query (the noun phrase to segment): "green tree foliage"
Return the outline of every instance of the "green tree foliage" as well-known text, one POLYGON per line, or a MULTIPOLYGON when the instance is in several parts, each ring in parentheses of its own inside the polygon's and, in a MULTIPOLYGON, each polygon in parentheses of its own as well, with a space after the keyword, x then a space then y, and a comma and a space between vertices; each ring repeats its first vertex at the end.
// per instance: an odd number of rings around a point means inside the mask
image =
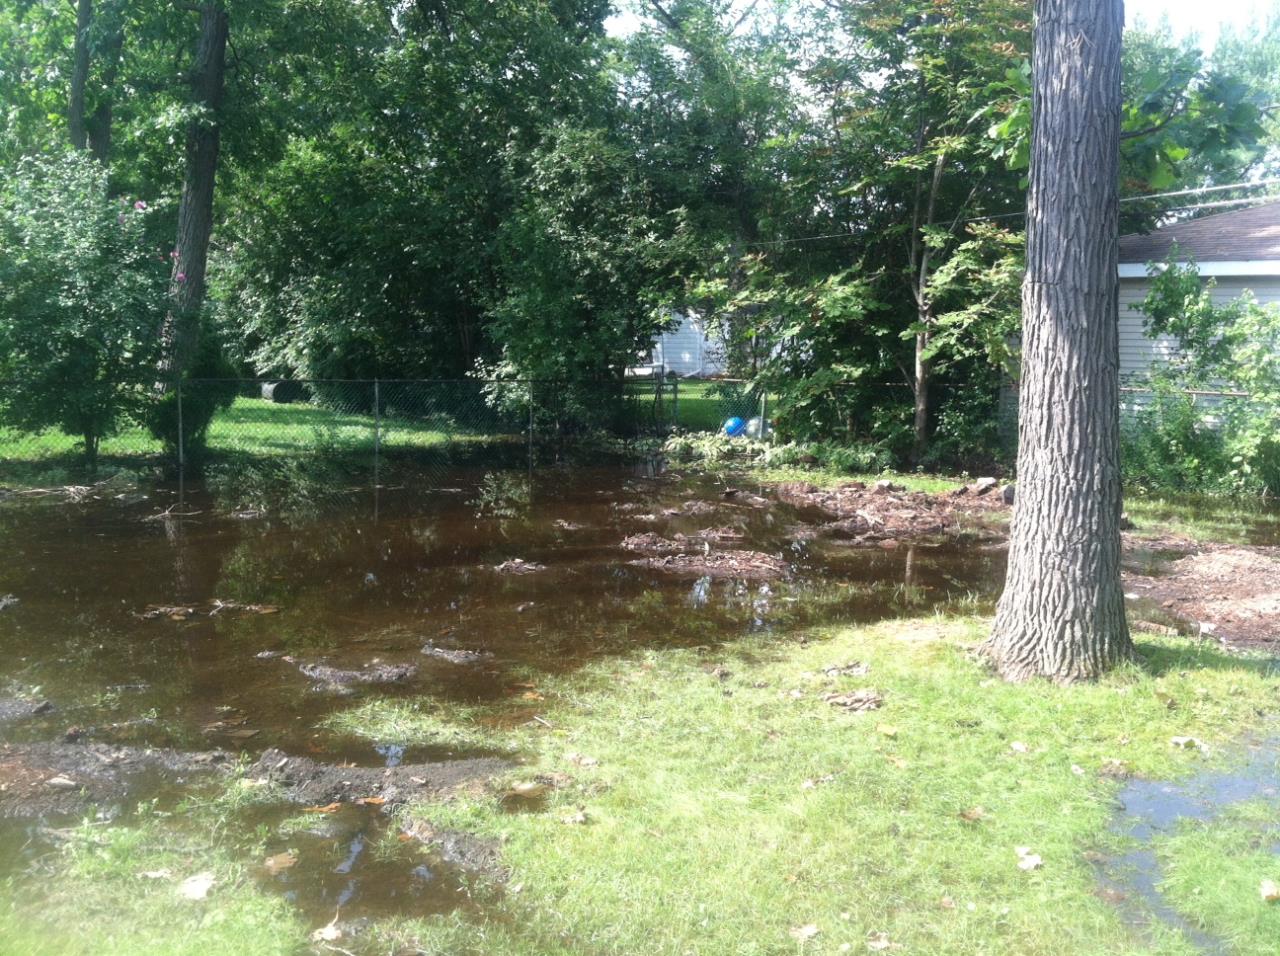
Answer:
MULTIPOLYGON (((636 26, 625 38, 606 35, 607 0, 299 0, 222 0, 230 19, 206 311, 241 372, 312 377, 454 377, 482 371, 517 378, 616 379, 673 310, 696 310, 727 336, 732 370, 779 394, 779 430, 805 439, 869 440, 883 456, 932 466, 985 443, 1001 383, 1016 372, 1023 194, 1029 115, 1030 10, 1022 0, 869 0, 856 4, 746 0, 629 0, 636 26)), ((1219 183, 1270 167, 1274 118, 1259 111, 1280 86, 1273 27, 1226 38, 1212 59, 1161 30, 1131 30, 1126 38, 1123 191, 1129 195, 1219 183)), ((199 117, 190 86, 199 17, 190 4, 94 0, 85 39, 84 106, 90 150, 105 159, 111 195, 165 197, 147 221, 172 249, 188 128, 199 117)), ((0 9, 0 170, 66 146, 80 0, 19 0, 0 9)), ((1125 204, 1125 229, 1146 229, 1184 199, 1125 204)), ((197 357, 200 369, 220 369, 214 340, 197 357)))
POLYGON ((11 380, 0 409, 0 422, 33 432, 55 427, 81 438, 85 457, 93 463, 101 440, 144 411, 154 375, 155 334, 165 309, 167 258, 149 229, 156 212, 143 201, 112 197, 103 168, 81 153, 21 161, 0 190, 0 378, 11 380))
POLYGON ((1142 411, 1130 430, 1131 474, 1150 483, 1196 490, 1255 491, 1273 495, 1280 491, 1280 308, 1258 303, 1251 293, 1222 304, 1213 300, 1214 280, 1202 280, 1195 262, 1180 265, 1172 259, 1152 267, 1149 294, 1136 308, 1145 315, 1144 327, 1149 337, 1171 341, 1176 347, 1168 364, 1154 369, 1146 385, 1151 389, 1151 405, 1142 411))

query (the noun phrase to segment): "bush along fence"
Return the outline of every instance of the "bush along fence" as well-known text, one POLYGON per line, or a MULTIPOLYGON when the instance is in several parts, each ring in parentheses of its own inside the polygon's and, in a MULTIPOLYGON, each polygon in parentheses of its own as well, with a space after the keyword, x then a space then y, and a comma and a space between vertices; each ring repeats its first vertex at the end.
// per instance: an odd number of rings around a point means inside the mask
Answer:
POLYGON ((355 462, 405 459, 473 449, 532 456, 539 450, 599 439, 626 440, 665 435, 677 429, 711 432, 733 417, 745 420, 769 415, 768 400, 740 381, 688 381, 658 376, 601 381, 411 380, 188 379, 155 391, 85 389, 78 383, 0 381, 0 482, 24 471, 55 468, 90 470, 98 464, 117 466, 152 465, 167 472, 196 473, 209 461, 319 454, 355 462))

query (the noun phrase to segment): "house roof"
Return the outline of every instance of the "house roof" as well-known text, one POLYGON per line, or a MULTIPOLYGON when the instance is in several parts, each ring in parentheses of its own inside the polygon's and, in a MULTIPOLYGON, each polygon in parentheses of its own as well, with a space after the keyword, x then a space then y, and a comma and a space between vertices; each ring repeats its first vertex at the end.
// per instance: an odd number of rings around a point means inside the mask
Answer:
POLYGON ((1176 242, 1182 257, 1194 258, 1197 262, 1280 260, 1280 202, 1230 211, 1157 228, 1149 234, 1130 234, 1119 238, 1119 262, 1124 263, 1147 263, 1165 259, 1176 242))

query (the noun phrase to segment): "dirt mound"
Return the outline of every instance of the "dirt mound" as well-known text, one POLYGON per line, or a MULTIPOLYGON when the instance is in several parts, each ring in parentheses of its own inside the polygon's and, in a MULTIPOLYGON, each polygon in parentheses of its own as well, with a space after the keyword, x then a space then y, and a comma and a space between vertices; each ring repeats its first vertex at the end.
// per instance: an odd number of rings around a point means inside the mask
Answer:
POLYGON ((1154 576, 1133 575, 1129 581, 1142 595, 1159 603, 1170 613, 1189 622, 1204 636, 1211 636, 1230 644, 1280 647, 1280 557, 1264 549, 1224 546, 1202 546, 1201 550, 1171 562, 1165 573, 1154 576))
POLYGON ((322 806, 371 798, 389 805, 441 795, 483 783, 509 768, 509 762, 495 758, 471 758, 425 764, 404 764, 393 767, 361 767, 326 764, 305 757, 288 755, 278 749, 268 749, 249 770, 249 776, 264 778, 283 789, 288 800, 309 805, 322 806))
POLYGON ((98 805, 118 802, 156 789, 166 783, 183 784, 189 776, 212 773, 230 765, 230 755, 222 751, 189 753, 170 750, 114 746, 103 744, 37 743, 0 745, 0 818, 29 817, 63 814, 78 814, 98 805))
POLYGON ((865 483, 854 481, 831 489, 821 489, 807 482, 785 482, 774 486, 778 500, 797 508, 817 511, 834 519, 819 525, 824 533, 870 541, 932 537, 972 531, 982 523, 982 517, 1008 508, 1001 495, 976 491, 977 485, 962 488, 951 494, 937 495, 920 492, 909 492, 890 482, 878 482, 869 488, 865 483))
POLYGON ((648 558, 629 562, 633 565, 675 574, 717 578, 731 578, 757 580, 780 577, 787 573, 787 565, 779 558, 762 552, 742 550, 727 550, 698 554, 679 554, 648 558))
POLYGON ((497 841, 486 839, 461 831, 436 827, 425 821, 414 821, 403 830, 404 835, 418 840, 432 847, 443 861, 471 872, 479 874, 500 882, 505 881, 509 874, 501 864, 500 847, 497 841))
POLYGON ((648 532, 630 535, 621 542, 621 547, 631 551, 652 554, 674 554, 686 551, 705 550, 709 544, 723 541, 741 539, 745 535, 741 530, 730 527, 715 527, 700 530, 692 534, 677 533, 669 539, 653 532, 648 532))

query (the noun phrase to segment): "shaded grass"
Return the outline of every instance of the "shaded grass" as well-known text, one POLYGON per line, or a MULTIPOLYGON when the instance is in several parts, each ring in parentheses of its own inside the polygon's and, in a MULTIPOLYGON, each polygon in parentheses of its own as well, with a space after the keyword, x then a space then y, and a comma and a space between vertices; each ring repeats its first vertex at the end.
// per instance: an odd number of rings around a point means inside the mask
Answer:
MULTIPOLYGON (((367 465, 372 459, 376 443, 390 454, 436 449, 456 441, 480 441, 499 436, 483 430, 467 429, 468 422, 439 415, 424 420, 386 414, 378 423, 372 415, 345 412, 307 403, 277 404, 261 399, 239 397, 229 408, 218 411, 209 427, 205 455, 210 460, 264 459, 323 454, 332 458, 349 458, 367 465), (380 438, 375 439, 375 423, 380 429, 380 438)), ((84 462, 77 437, 53 430, 29 436, 0 428, 0 480, 21 488, 96 481, 119 470, 168 469, 174 465, 160 443, 143 427, 134 424, 102 442, 97 470, 90 471, 84 462)))
POLYGON ((1280 543, 1280 510, 1274 503, 1248 499, 1153 495, 1128 497, 1125 501, 1126 511, 1135 523, 1137 536, 1168 534, 1181 535, 1196 541, 1219 543, 1280 543))

